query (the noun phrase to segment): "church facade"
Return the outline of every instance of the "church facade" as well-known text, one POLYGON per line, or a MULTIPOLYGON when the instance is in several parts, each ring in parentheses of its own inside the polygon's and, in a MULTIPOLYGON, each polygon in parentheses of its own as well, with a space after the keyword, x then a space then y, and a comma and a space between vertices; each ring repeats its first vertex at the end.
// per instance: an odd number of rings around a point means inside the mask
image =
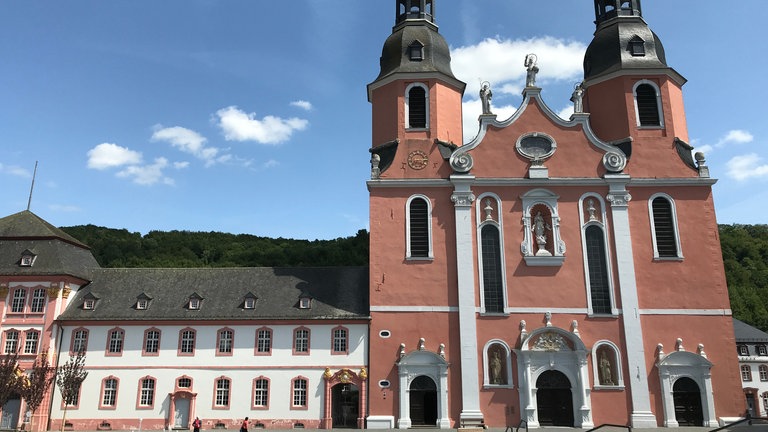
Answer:
POLYGON ((710 426, 744 413, 728 299, 712 196, 712 180, 702 154, 693 155, 689 146, 682 92, 684 77, 667 65, 663 45, 644 20, 639 0, 595 0, 596 31, 584 58, 584 81, 573 91, 574 115, 563 120, 546 104, 536 83, 537 59, 533 54, 524 58, 527 76, 522 103, 511 118, 498 118, 493 112, 489 82, 480 90, 483 107, 477 137, 465 143, 451 141, 462 136, 461 103, 465 85, 452 74, 448 44, 439 33, 434 14, 436 0, 396 0, 395 25, 382 50, 380 75, 367 87, 373 114, 370 182, 370 397, 369 428, 505 426, 509 425, 591 427, 606 423, 643 427, 710 426))

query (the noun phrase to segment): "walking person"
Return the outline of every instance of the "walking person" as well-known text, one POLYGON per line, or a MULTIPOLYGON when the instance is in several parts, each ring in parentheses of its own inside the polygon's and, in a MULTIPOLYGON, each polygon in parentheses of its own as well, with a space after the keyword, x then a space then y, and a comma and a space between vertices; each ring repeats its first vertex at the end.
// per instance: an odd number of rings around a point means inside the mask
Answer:
POLYGON ((201 425, 201 421, 198 416, 197 416, 193 422, 193 432, 200 432, 201 425))
POLYGON ((246 416, 242 423, 240 430, 240 432, 248 432, 248 426, 249 426, 248 422, 249 418, 247 417, 246 416))

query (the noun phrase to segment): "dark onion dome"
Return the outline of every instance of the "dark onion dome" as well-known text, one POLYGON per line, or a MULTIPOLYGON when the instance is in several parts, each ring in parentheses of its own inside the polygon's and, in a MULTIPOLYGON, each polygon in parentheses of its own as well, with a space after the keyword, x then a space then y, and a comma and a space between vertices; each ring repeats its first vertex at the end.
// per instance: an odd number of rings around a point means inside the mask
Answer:
POLYGON ((426 17, 422 14, 416 18, 406 17, 408 18, 399 17, 398 22, 393 29, 393 33, 388 38, 384 44, 380 61, 381 70, 376 82, 390 75, 398 73, 415 73, 438 72, 455 79, 450 66, 450 49, 443 36, 438 33, 438 27, 432 22, 430 14, 426 17), (423 47, 422 51, 414 54, 414 50, 419 51, 419 47, 423 47))
POLYGON ((668 69, 663 46, 659 38, 649 27, 642 17, 639 0, 626 1, 602 0, 595 0, 596 10, 596 23, 597 27, 592 41, 587 49, 584 59, 584 67, 585 81, 604 75, 623 70, 652 69, 668 69))

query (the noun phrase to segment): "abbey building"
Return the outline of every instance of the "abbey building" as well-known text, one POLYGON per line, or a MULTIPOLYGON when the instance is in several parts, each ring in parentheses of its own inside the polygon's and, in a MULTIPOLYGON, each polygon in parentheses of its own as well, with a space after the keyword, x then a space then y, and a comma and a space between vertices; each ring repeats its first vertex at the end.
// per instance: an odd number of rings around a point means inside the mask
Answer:
POLYGON ((246 415, 254 428, 447 428, 518 425, 587 428, 607 423, 640 427, 715 426, 743 415, 745 407, 712 196, 713 180, 702 154, 691 155, 681 89, 686 79, 667 64, 662 43, 643 18, 640 0, 594 0, 596 31, 584 58, 584 79, 573 92, 574 114, 560 119, 541 97, 536 54, 524 58, 527 77, 522 103, 510 119, 496 116, 490 94, 493 82, 483 86, 479 133, 469 142, 452 142, 462 135, 462 99, 465 86, 452 72, 448 42, 439 33, 435 13, 436 0, 395 0, 394 28, 383 44, 379 75, 367 88, 373 114, 370 191, 370 268, 101 269, 86 246, 28 211, 0 218, 0 304, 3 353, 18 351, 21 369, 27 371, 42 351, 60 365, 85 352, 88 375, 75 398, 66 404, 54 385, 38 411, 31 413, 17 393, 3 407, 1 428, 88 430, 189 429, 197 416, 205 429, 236 428, 246 415))

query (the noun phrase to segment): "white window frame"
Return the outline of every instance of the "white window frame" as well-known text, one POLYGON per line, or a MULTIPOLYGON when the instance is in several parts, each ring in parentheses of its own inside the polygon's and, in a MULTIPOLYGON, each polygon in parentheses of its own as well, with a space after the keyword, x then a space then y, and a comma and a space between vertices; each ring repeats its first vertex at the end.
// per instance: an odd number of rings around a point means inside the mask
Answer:
POLYGON ((498 230, 499 234, 502 289, 502 293, 504 309, 505 314, 507 311, 508 304, 507 281, 504 237, 502 201, 498 195, 486 192, 480 195, 475 203, 476 225, 476 239, 478 247, 478 251, 477 255, 480 299, 480 307, 481 313, 485 313, 484 282, 483 268, 482 245, 482 230, 486 224, 494 225, 498 230), (491 219, 487 218, 484 201, 492 199, 495 205, 491 219))
POLYGON ((648 213, 650 225, 652 242, 653 246, 654 260, 667 261, 673 260, 671 261, 681 260, 684 258, 681 246, 678 218, 676 210, 676 204, 673 198, 668 194, 660 192, 652 195, 648 200, 648 213), (677 257, 659 257, 654 218, 653 201, 657 198, 664 198, 670 203, 671 215, 677 251, 677 257))
POLYGON ((405 115, 404 122, 406 130, 413 131, 421 131, 430 129, 430 93, 429 88, 426 84, 419 82, 415 82, 408 85, 405 90, 404 100, 405 102, 404 113, 405 115), (420 87, 424 89, 425 93, 425 127, 411 127, 410 122, 410 95, 409 97, 410 90, 414 87, 420 87))
POLYGON ((618 309, 616 306, 613 277, 613 269, 611 259, 612 252, 610 248, 609 230, 606 208, 606 203, 602 196, 596 193, 589 193, 583 194, 579 201, 579 213, 581 228, 581 233, 582 253, 584 270, 586 294, 589 316, 599 316, 604 317, 608 315, 604 314, 595 314, 592 307, 591 284, 589 273, 589 264, 587 258, 586 230, 589 226, 596 225, 602 229, 607 271, 608 286, 611 305, 611 316, 618 317, 618 309), (590 220, 585 217, 586 203, 591 199, 595 200, 600 209, 596 208, 599 219, 594 221, 590 220))
POLYGON ((636 126, 641 129, 660 129, 665 127, 663 107, 660 88, 656 82, 645 79, 636 82, 633 86, 632 90, 636 121, 636 126), (642 84, 647 84, 653 87, 656 93, 656 100, 659 119, 659 125, 645 126, 641 126, 639 114, 639 109, 637 99, 637 88, 642 84))
POLYGON ((405 234, 406 250, 406 259, 411 260, 434 260, 433 247, 432 211, 432 202, 426 195, 420 194, 416 194, 411 196, 410 196, 406 202, 405 208, 406 230, 405 234), (417 198, 425 200, 427 205, 427 224, 428 246, 428 252, 426 257, 416 257, 412 256, 411 247, 411 225, 410 208, 411 202, 417 198))

